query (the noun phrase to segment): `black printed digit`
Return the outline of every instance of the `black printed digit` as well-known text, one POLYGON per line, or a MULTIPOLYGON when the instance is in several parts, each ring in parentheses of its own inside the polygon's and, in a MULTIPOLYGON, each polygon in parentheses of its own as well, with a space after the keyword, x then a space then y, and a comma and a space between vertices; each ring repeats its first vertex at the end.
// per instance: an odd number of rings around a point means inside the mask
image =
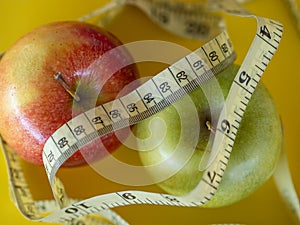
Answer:
POLYGON ((218 60, 218 56, 216 52, 217 51, 213 51, 209 53, 209 56, 211 61, 215 61, 218 60))
POLYGON ((177 73, 176 76, 176 77, 179 82, 183 82, 182 81, 187 79, 188 76, 186 75, 185 71, 181 71, 177 73))
POLYGON ((221 128, 223 132, 229 133, 230 131, 230 124, 228 120, 224 119, 221 123, 221 128))
POLYGON ((201 69, 204 65, 203 66, 203 61, 201 60, 197 60, 197 61, 193 63, 193 67, 196 71, 197 70, 201 69))
POLYGON ((98 117, 94 117, 92 120, 92 123, 95 124, 102 124, 103 126, 104 122, 100 116, 96 116, 98 117))
POLYGON ((73 130, 76 135, 79 135, 85 132, 85 130, 83 126, 84 125, 80 125, 76 127, 75 126, 74 130, 73 130))
POLYGON ((129 112, 133 113, 134 112, 138 110, 138 109, 135 103, 131 103, 126 106, 129 112))
POLYGON ((152 102, 153 100, 154 102, 154 96, 153 98, 152 93, 147 93, 143 98, 146 102, 148 104, 152 102))
POLYGON ((269 38, 270 40, 271 38, 271 36, 269 31, 266 25, 264 25, 260 27, 260 34, 263 36, 265 36, 269 38))
POLYGON ((60 148, 62 148, 68 145, 68 141, 66 137, 64 137, 60 139, 57 143, 60 148))
POLYGON ((171 88, 168 83, 169 82, 164 82, 160 84, 159 87, 162 92, 165 93, 171 89, 171 88))
POLYGON ((121 116, 120 112, 118 111, 120 110, 115 109, 113 111, 112 109, 109 113, 113 119, 115 119, 121 116))
POLYGON ((246 83, 244 84, 248 85, 249 81, 250 83, 251 77, 244 71, 243 70, 240 74, 239 78, 239 82, 242 83, 246 83))

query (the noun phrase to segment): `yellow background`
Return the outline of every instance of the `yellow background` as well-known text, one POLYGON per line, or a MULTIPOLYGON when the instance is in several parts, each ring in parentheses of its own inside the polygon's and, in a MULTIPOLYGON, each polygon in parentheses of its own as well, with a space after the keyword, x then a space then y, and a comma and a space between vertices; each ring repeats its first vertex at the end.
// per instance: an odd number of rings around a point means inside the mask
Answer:
MULTIPOLYGON (((292 175, 299 196, 300 190, 300 141, 300 114, 299 73, 300 38, 296 31, 292 18, 284 1, 276 0, 254 0, 244 5, 255 14, 275 19, 281 21, 284 25, 284 35, 279 49, 263 77, 263 81, 271 93, 276 103, 284 124, 287 152, 292 175)), ((231 206, 219 209, 182 208, 175 207, 155 206, 131 206, 115 209, 119 213, 133 225, 162 224, 199 224, 222 223, 242 223, 251 225, 266 224, 292 224, 272 179, 271 179, 255 193, 246 199, 231 206)), ((74 20, 100 6, 105 2, 98 0, 46 0, 42 1, 38 0, 3 0, 0 4, 0 52, 4 51, 18 38, 35 27, 52 21, 65 20, 74 20)), ((176 42, 193 49, 200 47, 199 42, 186 40, 172 35, 156 26, 141 12, 128 6, 124 11, 113 20, 108 26, 109 30, 125 42, 142 39, 159 39, 176 42)), ((79 198, 111 191, 118 190, 118 185, 103 181, 96 181, 99 177, 90 168, 85 167, 61 171, 62 177, 71 196, 79 198)), ((23 218, 10 200, 9 195, 7 175, 3 155, 0 153, 0 218, 1 224, 14 224, 27 225, 35 223, 23 218)), ((231 17, 227 18, 229 32, 238 55, 237 61, 240 62, 250 43, 255 31, 255 21, 231 17)), ((49 195, 49 188, 42 169, 25 163, 24 165, 29 183, 35 198, 39 199, 49 195)), ((150 189, 156 190, 155 186, 150 189)))

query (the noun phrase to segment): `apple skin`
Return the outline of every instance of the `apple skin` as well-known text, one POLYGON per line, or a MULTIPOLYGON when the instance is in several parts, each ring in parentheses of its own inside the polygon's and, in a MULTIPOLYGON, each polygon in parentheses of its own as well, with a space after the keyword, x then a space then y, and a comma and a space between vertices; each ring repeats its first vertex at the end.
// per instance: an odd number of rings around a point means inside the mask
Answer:
MULTIPOLYGON (((42 150, 47 139, 62 125, 72 118, 72 114, 76 115, 88 109, 112 100, 116 97, 123 88, 138 77, 137 65, 131 64, 112 74, 108 72, 132 56, 124 48, 118 52, 119 56, 113 56, 102 65, 90 66, 93 62, 106 52, 122 44, 115 36, 97 26, 82 22, 65 21, 47 24, 37 28, 21 37, 5 54, 0 62, 0 133, 8 144, 19 155, 27 161, 35 164, 42 165, 42 150), (80 90, 77 94, 80 98, 79 102, 74 101, 70 94, 53 78, 57 72, 61 72, 63 78, 72 90, 76 90, 80 83, 80 90)), ((102 142, 94 143, 86 146, 74 154, 62 165, 67 167, 85 164, 87 162, 80 152, 85 151, 85 157, 92 159, 106 154, 100 147, 102 143, 109 153, 121 145, 114 132, 101 138, 102 142)))
MULTIPOLYGON (((283 136, 280 119, 274 103, 265 86, 260 82, 251 99, 241 122, 225 173, 218 189, 212 199, 202 206, 212 208, 225 206, 235 203, 248 196, 260 187, 272 174, 276 166, 282 146, 283 136)), ((185 109, 187 101, 189 97, 194 101, 199 117, 199 124, 200 128, 199 141, 192 156, 179 172, 167 179, 156 184, 169 194, 180 196, 187 194, 198 184, 204 172, 198 170, 199 164, 208 141, 211 132, 208 128, 205 123, 210 120, 212 111, 216 109, 220 111, 220 102, 214 101, 209 109, 208 103, 201 89, 197 89, 192 92, 175 103, 177 108, 183 111, 180 118, 174 106, 168 107, 152 117, 138 124, 136 128, 136 134, 138 138, 145 139, 149 137, 153 133, 158 132, 163 129, 162 126, 166 126, 166 133, 164 139, 154 148, 150 151, 144 152, 140 151, 140 156, 142 163, 146 166, 157 164, 171 155, 175 148, 180 138, 181 120, 192 118, 192 113, 185 109), (165 123, 155 123, 150 126, 151 120, 156 117, 160 118, 165 123)), ((231 66, 216 76, 225 98, 227 95, 235 75, 239 67, 236 64, 231 66)), ((182 137, 182 146, 187 150, 194 147, 190 145, 189 135, 182 137)), ((151 174, 154 178, 164 172, 152 170, 151 174)), ((182 131, 191 134, 195 132, 194 130, 182 131)), ((140 148, 145 147, 145 143, 140 142, 140 148)), ((213 95, 215 89, 211 88, 209 92, 213 95)), ((166 169, 171 169, 172 165, 171 162, 166 169)), ((172 163, 176 166, 176 159, 172 163)), ((210 85, 209 81, 206 85, 210 85)))

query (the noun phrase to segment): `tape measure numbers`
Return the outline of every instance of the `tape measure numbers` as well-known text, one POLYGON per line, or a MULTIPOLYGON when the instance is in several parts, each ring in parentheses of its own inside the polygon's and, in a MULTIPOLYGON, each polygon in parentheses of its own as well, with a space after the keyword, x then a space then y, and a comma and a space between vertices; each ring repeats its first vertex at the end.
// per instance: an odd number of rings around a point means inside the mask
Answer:
MULTIPOLYGON (((106 194, 82 201, 77 204, 56 213, 50 216, 53 220, 58 217, 71 216, 64 212, 73 210, 76 217, 80 213, 86 213, 128 204, 159 204, 189 206, 193 206, 205 204, 213 195, 218 186, 227 165, 227 156, 233 146, 235 137, 234 132, 230 133, 230 136, 226 134, 223 124, 224 122, 231 124, 238 129, 242 116, 237 119, 233 109, 237 107, 244 111, 259 80, 267 65, 274 54, 280 41, 282 30, 282 26, 277 22, 267 19, 256 17, 258 21, 258 32, 234 82, 226 100, 226 114, 223 110, 219 121, 212 151, 217 157, 206 170, 202 179, 196 189, 187 196, 176 196, 138 191, 129 191, 106 194), (218 174, 219 179, 209 179, 209 174, 218 174), (241 90, 246 91, 243 97, 236 95, 241 90), (227 149, 222 149, 224 145, 227 149)), ((181 96, 176 94, 182 89, 185 94, 193 85, 189 84, 199 77, 205 77, 209 70, 213 76, 212 68, 218 68, 218 63, 210 58, 212 52, 223 52, 221 47, 224 41, 219 43, 217 38, 195 52, 203 62, 207 62, 205 70, 193 77, 192 66, 194 62, 188 60, 192 57, 188 56, 182 60, 174 64, 174 68, 180 66, 181 69, 191 76, 186 86, 177 85, 172 92, 166 93, 160 88, 162 84, 169 84, 170 80, 174 79, 173 84, 179 83, 173 76, 172 72, 172 66, 155 76, 148 82, 143 85, 135 91, 129 94, 133 96, 128 98, 140 101, 144 101, 139 92, 150 93, 155 92, 161 94, 161 100, 154 105, 154 109, 145 107, 145 109, 138 110, 145 115, 140 116, 143 119, 154 114, 181 96), (205 52, 206 47, 211 49, 205 52), (187 87, 185 91, 183 87, 187 87), (148 92, 149 88, 152 92, 148 92), (141 91, 144 89, 148 91, 141 91)), ((48 140, 45 146, 43 156, 45 165, 50 183, 52 184, 57 170, 66 159, 78 149, 78 141, 75 134, 71 132, 67 124, 57 131, 57 134, 64 134, 64 136, 53 134, 52 138, 48 140), (66 136, 69 138, 68 143, 73 143, 65 146, 61 149, 57 148, 57 142, 66 136), (50 156, 55 159, 50 161, 47 156, 50 156)), ((111 119, 111 124, 107 124, 105 127, 109 126, 117 128, 122 126, 115 124, 130 124, 130 117, 131 118, 140 118, 124 114, 115 123, 110 113, 106 113, 106 116, 111 119), (124 123, 122 118, 126 118, 124 123)), ((126 109, 110 108, 113 104, 122 106, 124 104, 117 104, 107 103, 100 107, 104 108, 104 112, 110 112, 114 110, 126 112, 126 109)), ((92 119, 85 115, 81 115, 82 119, 75 118, 84 124, 91 124, 92 119)), ((243 10, 238 13, 248 16, 254 16, 243 10)), ((95 132, 101 135, 107 134, 97 129, 95 132)), ((122 101, 122 98, 114 101, 122 101)), ((131 121, 138 121, 135 119, 131 119, 131 121)), ((91 132, 91 137, 95 134, 91 132)), ((238 8, 235 8, 235 14, 238 8)), ((219 57, 223 54, 217 54, 219 57)))
POLYGON ((193 90, 199 87, 212 78, 218 73, 234 62, 235 56, 230 39, 225 31, 217 37, 200 48, 155 76, 132 92, 112 102, 109 102, 86 112, 78 116, 58 129, 46 143, 44 148, 43 157, 45 167, 48 172, 48 177, 52 184, 56 172, 61 165, 66 160, 76 151, 84 145, 114 130, 122 128, 136 123, 155 114, 193 90), (87 131, 79 136, 74 130, 78 126, 83 127, 87 131), (95 124, 95 118, 108 118, 100 125, 96 122, 95 124), (138 110, 131 111, 126 107, 131 105, 139 106, 138 110), (64 145, 58 144, 64 140, 64 145))
MULTIPOLYGON (((45 169, 55 197, 62 209, 56 209, 48 215, 41 213, 37 203, 33 201, 25 181, 23 179, 22 172, 15 154, 11 152, 7 146, 1 146, 5 153, 11 181, 11 187, 20 210, 29 219, 46 222, 57 222, 64 223, 88 214, 100 214, 105 218, 115 224, 129 224, 108 209, 133 204, 150 204, 184 206, 192 207, 205 204, 215 193, 225 171, 238 128, 247 105, 263 73, 278 47, 282 33, 282 25, 274 20, 255 16, 245 10, 234 1, 210 1, 207 6, 211 8, 240 16, 252 17, 257 20, 257 32, 250 48, 234 80, 218 122, 212 149, 208 156, 208 160, 202 167, 204 174, 198 185, 192 192, 185 196, 172 196, 167 194, 153 193, 141 191, 131 190, 105 194, 69 204, 63 200, 66 196, 62 185, 55 175, 62 164, 75 152, 81 147, 101 136, 120 128, 134 124, 158 112, 194 89, 199 87, 233 62, 236 57, 226 30, 197 50, 172 65, 127 95, 79 115, 59 128, 47 141, 44 147, 43 158, 45 169), (95 118, 103 115, 107 117, 109 122, 103 126, 93 124, 95 118), (85 127, 86 132, 79 137, 73 130, 75 124, 85 127), (130 112, 126 106, 130 104, 142 106, 137 110, 130 112), (156 96, 156 101, 149 104, 145 95, 156 96), (235 109, 241 109, 239 116, 235 113, 235 109), (118 112, 118 116, 114 117, 110 112, 118 112), (227 133, 229 126, 235 131, 227 133), (65 145, 59 145, 60 140, 64 140, 65 145)), ((158 20, 157 15, 161 16, 168 12, 168 18, 162 25, 171 30, 191 36, 191 32, 185 33, 188 29, 175 25, 194 17, 199 18, 199 8, 193 11, 194 3, 178 3, 166 1, 153 1, 136 0, 132 1, 113 2, 105 9, 110 9, 114 6, 125 4, 132 4, 143 10, 152 18, 158 20), (166 7, 160 12, 156 7, 159 2, 164 3, 166 7)), ((201 39, 209 37, 212 33, 198 29, 196 35, 192 31, 192 35, 197 36, 201 39)), ((217 19, 212 22, 214 27, 218 23, 218 29, 222 29, 221 20, 217 19)), ((108 223, 103 220, 100 224, 108 223)))

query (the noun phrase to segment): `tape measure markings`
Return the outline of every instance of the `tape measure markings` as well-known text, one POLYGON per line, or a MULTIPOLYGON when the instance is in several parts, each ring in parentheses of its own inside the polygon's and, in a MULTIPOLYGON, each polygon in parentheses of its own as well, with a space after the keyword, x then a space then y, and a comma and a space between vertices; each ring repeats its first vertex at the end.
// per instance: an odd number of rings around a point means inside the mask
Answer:
POLYGON ((7 147, 4 146, 2 139, 0 135, 0 148, 3 150, 6 161, 8 173, 10 189, 11 190, 10 195, 12 199, 16 206, 19 210, 25 217, 30 219, 34 219, 37 212, 35 208, 34 202, 30 191, 20 164, 18 160, 18 156, 13 152, 7 150, 7 147))
MULTIPOLYGON (((216 38, 205 45, 155 76, 132 92, 120 99, 133 99, 144 102, 147 108, 139 109, 138 115, 130 115, 122 105, 117 103, 118 99, 114 101, 106 103, 76 117, 65 124, 54 133, 47 141, 44 147, 43 158, 48 177, 52 184, 54 176, 60 166, 65 161, 75 152, 81 147, 106 134, 120 128, 134 124, 160 111, 191 91, 213 78, 215 74, 221 71, 233 62, 235 58, 235 54, 232 46, 226 46, 226 57, 221 55, 217 55, 217 52, 224 51, 224 47, 219 46, 216 38), (94 129, 91 133, 87 133, 79 139, 71 128, 74 120, 81 122, 80 126, 87 127, 91 125, 94 129), (186 82, 186 84, 182 86, 178 84, 178 78, 174 77, 170 71, 174 70, 179 67, 191 80, 186 82), (103 118, 104 114, 107 124, 99 128, 92 122, 96 118, 103 118), (190 66, 199 61, 203 67, 201 72, 190 66), (147 104, 155 99, 155 103, 148 107, 147 104), (184 71, 194 71, 195 77, 190 73, 184 71), (144 99, 146 95, 150 96, 151 100, 144 99), (116 106, 121 106, 118 108, 113 108, 116 106), (174 90, 170 91, 172 86, 174 90), (139 98, 142 94, 143 98, 139 98), (116 111, 116 114, 111 113, 116 111), (214 60, 216 58, 219 60, 214 60)), ((224 31, 219 37, 219 42, 226 44, 229 38, 227 32, 224 31)), ((137 102, 131 102, 131 104, 137 105, 137 102)))
MULTIPOLYGON (((93 207, 94 210, 100 210, 104 208, 109 207, 110 208, 120 204, 122 205, 133 204, 158 204, 188 206, 193 206, 203 204, 208 201, 213 195, 218 186, 223 175, 228 162, 229 157, 225 153, 223 158, 221 158, 219 162, 215 162, 212 166, 213 169, 207 171, 201 180, 199 186, 203 186, 203 182, 207 185, 215 191, 212 191, 208 190, 206 194, 205 190, 205 195, 201 201, 199 202, 192 201, 188 203, 185 201, 184 197, 165 195, 158 195, 154 193, 147 193, 139 191, 131 191, 119 192, 103 195, 97 197, 97 202, 94 202, 93 207), (211 174, 218 174, 219 179, 211 179, 211 174), (167 201, 166 199, 177 199, 176 203, 167 201), (103 202, 97 207, 95 207, 95 204, 99 204, 99 202, 103 202), (205 179, 209 178, 211 182, 205 179), (101 199, 105 199, 109 198, 107 201, 101 199)), ((264 49, 269 49, 269 45, 274 48, 275 44, 269 42, 257 43, 256 37, 253 43, 255 46, 268 45, 261 48, 264 49)), ((231 151, 232 145, 233 147, 235 137, 225 135, 228 137, 227 143, 230 148, 225 150, 227 153, 231 151)), ((245 95, 244 103, 240 103, 243 105, 243 111, 246 103, 247 105, 253 92, 248 92, 248 95, 245 95)), ((230 123, 238 127, 241 120, 241 114, 238 119, 234 118, 234 120, 230 123), (238 122, 235 125, 234 122, 238 122)), ((253 58, 253 55, 250 48, 249 53, 244 60, 253 63, 253 59, 247 59, 249 56, 253 58)), ((231 90, 234 93, 238 93, 240 86, 240 82, 237 88, 232 87, 231 90)), ((223 136, 224 133, 224 128, 221 121, 221 124, 218 129, 223 136)), ((90 199, 79 203, 82 204, 88 205, 93 201, 90 199)), ((255 67, 259 67, 260 69, 264 70, 259 63, 254 62, 255 67)), ((240 80, 238 76, 237 76, 239 80, 242 84, 246 82, 246 80, 240 80)), ((234 100, 227 99, 231 104, 234 100)), ((256 81, 253 85, 254 88, 256 86, 257 82, 256 81)), ((80 206, 75 212, 80 211, 80 206)), ((240 70, 243 70, 243 65, 242 65, 240 70)), ((243 71, 239 74, 244 74, 245 72, 243 71)), ((228 121, 227 119, 223 119, 223 121, 228 121)), ((64 212, 68 211, 67 207, 64 212)), ((260 77, 255 79, 258 81, 260 77)), ((249 75, 246 72, 246 77, 249 75)), ((163 99, 164 97, 162 93, 160 93, 162 95, 163 99)), ((236 96, 235 94, 230 96, 236 96)))
POLYGON ((209 40, 217 36, 220 32, 220 30, 224 30, 225 26, 225 23, 222 17, 216 14, 212 14, 212 13, 208 11, 207 4, 205 3, 194 2, 193 4, 189 4, 182 2, 174 2, 173 1, 171 5, 170 2, 163 0, 127 0, 126 3, 136 7, 143 10, 150 18, 163 28, 183 37, 190 37, 202 40, 209 40))

